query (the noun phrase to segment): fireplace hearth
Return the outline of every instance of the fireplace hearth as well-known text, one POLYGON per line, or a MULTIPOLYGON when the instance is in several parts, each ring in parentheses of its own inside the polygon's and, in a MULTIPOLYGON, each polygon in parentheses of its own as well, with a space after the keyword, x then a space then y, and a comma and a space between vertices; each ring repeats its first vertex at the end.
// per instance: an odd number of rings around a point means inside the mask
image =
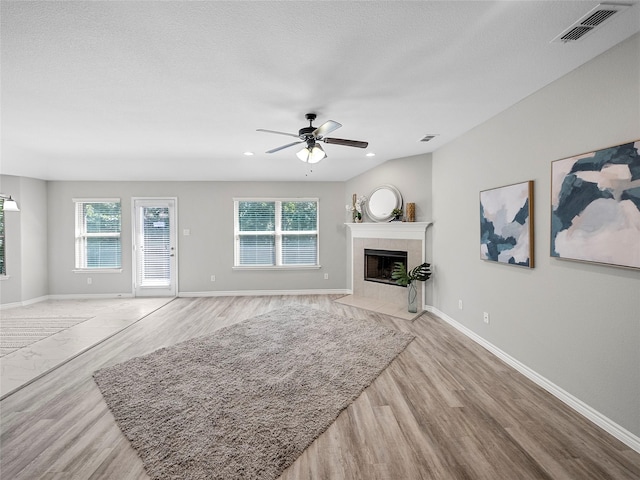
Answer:
POLYGON ((407 261, 407 251, 368 249, 364 249, 364 280, 366 281, 399 286, 391 276, 395 263, 400 262, 404 264, 406 269, 407 261))

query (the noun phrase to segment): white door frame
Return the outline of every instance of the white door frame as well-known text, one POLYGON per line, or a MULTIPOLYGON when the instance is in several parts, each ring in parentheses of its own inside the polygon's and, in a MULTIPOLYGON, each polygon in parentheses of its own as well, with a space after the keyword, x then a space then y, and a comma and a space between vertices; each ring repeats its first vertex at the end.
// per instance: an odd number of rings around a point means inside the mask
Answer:
POLYGON ((178 197, 132 197, 131 207, 132 211, 132 283, 134 296, 177 296, 178 288, 178 197), (139 249, 137 236, 139 227, 137 209, 143 206, 168 206, 171 224, 170 227, 170 242, 172 255, 170 265, 170 288, 144 287, 146 291, 142 292, 137 284, 138 268, 138 255, 139 249))

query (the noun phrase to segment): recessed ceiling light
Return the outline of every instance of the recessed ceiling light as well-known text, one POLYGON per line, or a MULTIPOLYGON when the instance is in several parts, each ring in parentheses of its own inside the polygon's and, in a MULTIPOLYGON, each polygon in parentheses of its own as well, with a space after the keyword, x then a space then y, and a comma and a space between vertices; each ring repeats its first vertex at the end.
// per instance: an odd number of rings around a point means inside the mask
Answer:
POLYGON ((248 156, 253 156, 254 154, 253 152, 247 151, 243 153, 245 154, 243 155, 248 156))
POLYGON ((372 157, 375 156, 375 153, 371 152, 370 152, 366 153, 367 158, 368 157, 372 157))

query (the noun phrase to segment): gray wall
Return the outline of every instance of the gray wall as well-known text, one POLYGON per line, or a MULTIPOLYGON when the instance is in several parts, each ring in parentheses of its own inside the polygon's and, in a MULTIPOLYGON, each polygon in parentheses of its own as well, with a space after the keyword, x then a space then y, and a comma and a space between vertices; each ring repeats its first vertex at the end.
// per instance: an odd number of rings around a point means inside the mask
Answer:
POLYGON ((0 304, 8 304, 29 301, 48 295, 47 260, 47 208, 46 197, 47 185, 45 181, 30 178, 1 175, 0 180, 0 192, 11 195, 17 202, 21 210, 20 212, 5 212, 6 257, 7 265, 7 277, 0 281, 0 304))
POLYGON ((640 139, 640 36, 636 35, 439 150, 433 154, 433 255, 438 268, 433 280, 433 306, 636 435, 640 435, 640 271, 553 259, 549 257, 550 229, 550 168, 553 160, 640 139), (534 180, 536 268, 528 269, 480 261, 479 256, 479 191, 527 180, 534 180), (483 324, 483 311, 490 312, 490 325, 483 324), (458 299, 463 299, 464 310, 458 310, 458 299))
POLYGON ((412 202, 416 204, 416 221, 431 221, 432 213, 432 192, 431 177, 432 173, 431 154, 417 155, 388 161, 346 182, 346 188, 345 205, 350 205, 352 201, 352 194, 363 195, 369 197, 374 188, 384 184, 391 184, 398 188, 402 194, 404 203, 412 202))
POLYGON ((273 291, 326 290, 345 290, 344 211, 344 182, 261 183, 243 182, 49 182, 48 197, 50 218, 49 229, 49 293, 53 295, 78 294, 128 294, 132 292, 132 250, 131 197, 178 197, 178 246, 179 292, 192 294, 249 290, 273 291), (233 270, 233 197, 319 197, 320 259, 322 269, 288 270, 277 271, 269 270, 233 270), (122 204, 122 273, 73 273, 74 263, 74 207, 72 198, 120 197, 122 204), (184 229, 190 229, 190 236, 182 236, 184 229), (92 276, 92 285, 87 284, 87 276, 92 276), (210 282, 211 275, 216 275, 216 282, 210 282), (329 274, 329 280, 324 280, 324 273, 329 274))
MULTIPOLYGON (((344 205, 351 205, 353 193, 369 197, 371 192, 377 187, 384 184, 390 184, 396 187, 402 194, 404 204, 411 202, 416 203, 416 222, 432 222, 432 154, 413 156, 388 161, 346 182, 344 205)), ((432 264, 433 273, 438 266, 433 263, 432 250, 432 227, 428 228, 426 236, 426 260, 432 264)), ((345 273, 347 277, 347 285, 351 288, 350 282, 351 248, 351 237, 347 231, 347 238, 346 251, 348 268, 345 273)), ((426 304, 431 304, 431 279, 425 283, 426 304)), ((345 221, 351 222, 350 216, 345 214, 345 221)))

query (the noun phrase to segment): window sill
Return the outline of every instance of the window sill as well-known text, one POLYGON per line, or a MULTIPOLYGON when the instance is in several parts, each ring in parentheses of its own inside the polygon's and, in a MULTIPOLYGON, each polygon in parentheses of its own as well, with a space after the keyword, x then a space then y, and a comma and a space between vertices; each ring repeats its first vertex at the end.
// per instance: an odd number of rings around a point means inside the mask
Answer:
POLYGON ((92 269, 89 268, 85 269, 75 269, 71 271, 74 273, 92 273, 90 274, 99 273, 122 273, 122 269, 120 268, 110 268, 92 269))
POLYGON ((232 268, 233 270, 244 271, 251 270, 249 271, 266 270, 276 271, 281 270, 315 270, 323 268, 321 265, 300 265, 268 266, 264 266, 256 265, 254 266, 233 266, 232 268))
POLYGON ((12 278, 8 275, 0 275, 0 281, 4 281, 9 279, 12 278))

